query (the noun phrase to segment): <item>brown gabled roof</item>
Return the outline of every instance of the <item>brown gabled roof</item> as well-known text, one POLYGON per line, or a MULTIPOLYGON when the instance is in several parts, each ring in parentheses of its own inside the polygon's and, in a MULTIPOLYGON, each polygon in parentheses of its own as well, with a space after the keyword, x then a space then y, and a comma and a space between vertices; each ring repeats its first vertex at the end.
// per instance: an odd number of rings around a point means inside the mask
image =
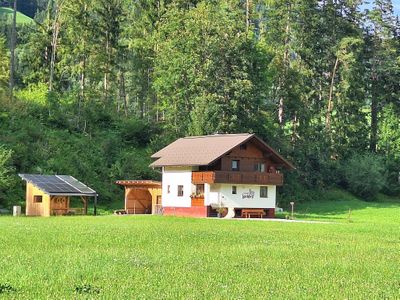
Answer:
POLYGON ((210 164, 234 148, 253 138, 257 139, 262 147, 266 148, 275 155, 278 160, 289 169, 293 169, 295 167, 280 155, 263 141, 254 134, 244 133, 242 134, 219 134, 204 136, 197 136, 181 138, 172 143, 154 154, 150 157, 157 159, 149 166, 153 167, 174 166, 204 166, 210 164))

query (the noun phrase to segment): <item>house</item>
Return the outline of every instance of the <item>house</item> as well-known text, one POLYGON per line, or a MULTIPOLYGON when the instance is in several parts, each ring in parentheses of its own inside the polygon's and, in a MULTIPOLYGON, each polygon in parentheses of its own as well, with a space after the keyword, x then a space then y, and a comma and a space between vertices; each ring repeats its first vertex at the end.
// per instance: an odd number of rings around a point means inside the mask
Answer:
POLYGON ((162 207, 164 215, 172 215, 202 217, 213 216, 217 208, 226 208, 231 216, 250 216, 254 215, 274 217, 276 204, 276 187, 283 184, 283 175, 280 170, 284 168, 294 170, 294 166, 258 137, 253 134, 220 134, 205 136, 197 136, 180 138, 151 156, 155 161, 149 166, 162 169, 162 207))
POLYGON ((161 182, 149 180, 120 180, 115 183, 125 187, 124 207, 124 211, 118 211, 115 213, 122 214, 156 214, 160 211, 161 207, 161 182))
POLYGON ((94 215, 96 215, 97 195, 96 191, 95 191, 71 176, 65 175, 49 175, 27 174, 18 174, 22 179, 26 181, 26 216, 47 216, 56 215, 79 214, 87 214, 88 208, 88 197, 94 197, 94 215), (80 207, 76 208, 71 208, 71 197, 77 198, 80 207))

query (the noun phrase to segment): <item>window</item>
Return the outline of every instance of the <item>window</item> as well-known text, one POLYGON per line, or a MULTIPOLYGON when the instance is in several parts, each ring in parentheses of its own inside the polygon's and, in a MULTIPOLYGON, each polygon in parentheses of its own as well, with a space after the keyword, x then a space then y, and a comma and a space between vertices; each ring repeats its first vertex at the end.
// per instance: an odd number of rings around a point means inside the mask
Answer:
POLYGON ((236 186, 232 186, 232 194, 237 194, 237 187, 236 186))
POLYGON ((178 185, 178 197, 182 197, 183 195, 183 185, 178 185))
POLYGON ((42 203, 42 196, 40 195, 35 195, 33 199, 34 203, 42 203))
POLYGON ((167 188, 167 193, 170 194, 170 185, 168 185, 167 188))
POLYGON ((239 160, 232 160, 231 167, 232 167, 232 171, 238 171, 239 169, 239 160))
POLYGON ((260 198, 268 198, 268 187, 266 186, 261 186, 260 189, 260 198))
POLYGON ((263 163, 256 163, 254 166, 254 171, 261 172, 265 172, 265 164, 263 163))
POLYGON ((240 144, 240 150, 246 150, 247 149, 247 145, 246 144, 242 144, 241 146, 240 144))
POLYGON ((203 195, 204 193, 204 184, 196 184, 196 195, 203 195))

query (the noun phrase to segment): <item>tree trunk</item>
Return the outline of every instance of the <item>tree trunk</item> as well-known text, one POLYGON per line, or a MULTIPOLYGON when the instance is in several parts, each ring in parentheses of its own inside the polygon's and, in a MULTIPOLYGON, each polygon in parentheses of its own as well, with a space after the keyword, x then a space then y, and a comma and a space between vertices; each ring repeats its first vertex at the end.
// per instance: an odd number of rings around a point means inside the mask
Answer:
POLYGON ((10 74, 9 81, 10 97, 12 101, 13 99, 13 94, 14 88, 15 82, 14 84, 15 68, 15 58, 16 38, 16 22, 17 4, 17 0, 14 0, 13 11, 13 19, 11 33, 11 40, 10 51, 11 49, 10 58, 10 74))
POLYGON ((292 138, 291 136, 292 145, 294 146, 295 143, 297 139, 297 125, 298 121, 297 112, 295 112, 292 120, 292 138))
POLYGON ((278 118, 279 124, 282 128, 283 125, 284 117, 284 99, 282 95, 279 100, 278 114, 278 118))
POLYGON ((331 116, 333 109, 333 91, 334 87, 335 79, 336 74, 339 63, 339 59, 337 58, 336 58, 334 66, 331 77, 331 80, 329 94, 327 110, 326 115, 326 129, 329 131, 331 128, 331 116))
POLYGON ((371 108, 371 113, 370 142, 370 151, 375 152, 377 151, 377 141, 378 121, 378 101, 377 96, 374 90, 376 88, 374 84, 372 84, 372 96, 370 110, 371 108))
POLYGON ((58 42, 58 37, 60 29, 60 23, 59 19, 61 12, 62 3, 61 2, 57 8, 56 6, 56 10, 53 23, 52 30, 51 54, 49 84, 49 91, 52 91, 53 89, 54 72, 55 66, 56 54, 58 42))
POLYGON ((250 0, 246 0, 246 33, 248 33, 250 22, 250 12, 249 14, 250 8, 250 0))
POLYGON ((287 3, 287 14, 285 30, 284 46, 283 63, 283 74, 281 77, 279 91, 280 89, 280 94, 278 108, 278 118, 279 124, 282 128, 284 124, 284 110, 285 100, 283 94, 282 96, 282 92, 286 89, 285 85, 285 81, 287 77, 289 65, 289 49, 290 37, 290 33, 291 27, 290 29, 291 5, 287 3))
POLYGON ((80 127, 80 122, 82 111, 82 107, 84 100, 85 95, 86 75, 86 60, 85 53, 80 63, 80 79, 79 81, 80 89, 78 101, 78 108, 77 125, 78 130, 80 127))
POLYGON ((123 71, 120 71, 119 82, 120 80, 120 90, 119 88, 120 96, 120 101, 123 105, 125 117, 129 116, 128 115, 128 108, 126 92, 125 85, 125 75, 123 71))
POLYGON ((105 47, 106 59, 106 63, 103 81, 103 92, 105 103, 106 105, 108 101, 108 96, 109 84, 108 79, 109 75, 110 61, 110 48, 109 33, 110 32, 106 31, 106 43, 105 47))

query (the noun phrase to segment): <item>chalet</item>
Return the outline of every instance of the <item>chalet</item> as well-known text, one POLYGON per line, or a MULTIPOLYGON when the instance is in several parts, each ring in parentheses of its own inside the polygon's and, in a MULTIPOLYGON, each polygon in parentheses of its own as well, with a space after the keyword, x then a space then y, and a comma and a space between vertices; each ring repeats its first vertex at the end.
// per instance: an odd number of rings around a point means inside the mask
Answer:
POLYGON ((162 209, 164 215, 171 215, 205 217, 215 215, 215 211, 224 208, 229 216, 256 217, 274 217, 276 204, 276 186, 283 185, 283 174, 279 171, 283 168, 294 169, 293 165, 285 159, 276 151, 255 135, 247 134, 220 134, 205 136, 186 137, 179 139, 152 155, 155 161, 149 166, 162 169, 162 209))
POLYGON ((88 202, 90 197, 94 198, 94 215, 96 215, 97 195, 96 191, 95 191, 71 176, 65 175, 50 175, 28 174, 18 174, 22 179, 26 181, 26 216, 47 216, 56 215, 87 214, 88 210, 88 202), (79 207, 73 208, 71 206, 72 202, 71 197, 77 198, 78 200, 79 207))

